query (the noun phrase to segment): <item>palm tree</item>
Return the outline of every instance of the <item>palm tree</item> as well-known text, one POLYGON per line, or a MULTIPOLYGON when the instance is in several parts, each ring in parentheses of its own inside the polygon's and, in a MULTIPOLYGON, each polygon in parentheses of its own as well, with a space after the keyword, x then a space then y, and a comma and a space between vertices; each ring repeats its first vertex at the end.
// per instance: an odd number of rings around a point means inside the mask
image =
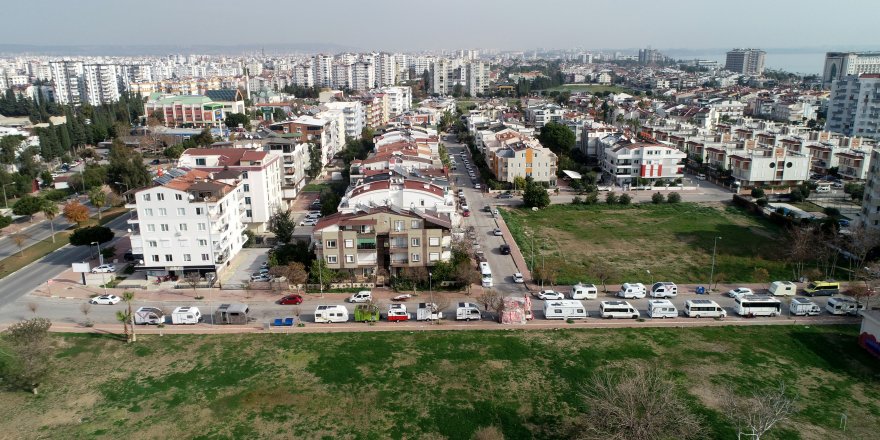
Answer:
POLYGON ((54 244, 55 242, 54 219, 60 211, 56 203, 49 200, 45 200, 41 208, 41 211, 49 222, 51 227, 52 235, 52 240, 54 244))
POLYGON ((94 188, 89 194, 90 201, 97 210, 98 216, 99 221, 102 216, 101 208, 106 205, 106 194, 99 188, 94 188))
POLYGON ((127 310, 116 311, 117 320, 123 323, 125 336, 127 342, 131 342, 131 337, 129 333, 129 327, 128 327, 130 320, 130 316, 127 310))
POLYGON ((122 297, 123 301, 125 301, 127 305, 127 315, 130 321, 131 331, 130 336, 128 342, 136 342, 136 337, 134 323, 134 315, 132 309, 132 302, 135 296, 134 292, 127 291, 122 293, 122 297))

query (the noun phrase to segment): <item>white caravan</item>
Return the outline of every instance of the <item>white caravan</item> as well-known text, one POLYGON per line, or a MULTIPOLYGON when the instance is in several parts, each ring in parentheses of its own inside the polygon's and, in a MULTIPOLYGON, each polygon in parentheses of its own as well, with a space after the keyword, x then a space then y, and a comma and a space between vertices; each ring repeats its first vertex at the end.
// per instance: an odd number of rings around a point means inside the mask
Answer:
POLYGON ((817 316, 821 314, 821 308, 816 303, 805 297, 796 297, 791 299, 789 310, 791 315, 798 316, 817 316))
POLYGON ((771 295, 778 296, 794 296, 797 291, 797 285, 790 281, 774 281, 769 285, 768 291, 771 295))
POLYGON ((433 303, 419 303, 417 310, 416 317, 417 321, 431 321, 443 319, 443 315, 442 311, 439 311, 437 305, 433 303))
POLYGON ((727 317, 727 312, 718 304, 714 301, 706 299, 695 299, 691 300, 686 300, 684 314, 688 317, 701 318, 705 317, 718 318, 722 318, 727 317))
POLYGON ((314 322, 319 323, 339 323, 348 321, 349 315, 348 311, 343 305, 318 305, 314 313, 314 322))
POLYGON ((637 299, 646 297, 646 287, 641 283, 624 283, 621 287, 617 294, 618 297, 626 299, 631 298, 635 298, 637 299))
POLYGON ((552 300, 548 301, 545 301, 543 307, 545 319, 583 319, 588 317, 588 313, 581 301, 575 300, 552 300))
POLYGON ((652 299, 648 300, 647 309, 647 315, 652 318, 674 318, 678 317, 678 311, 674 304, 667 299, 652 299))
POLYGON ((598 288, 593 284, 589 284, 579 283, 571 287, 572 289, 570 295, 571 299, 575 300, 590 299, 596 299, 598 295, 598 288))
POLYGON ((858 315, 858 311, 864 308, 864 306, 858 303, 855 299, 848 297, 830 297, 826 305, 826 310, 833 315, 843 315, 847 314, 852 315, 858 315))
POLYGON ((781 315, 782 309, 782 303, 777 299, 770 296, 756 295, 745 295, 735 299, 735 312, 741 316, 750 317, 768 316, 773 317, 781 315))
POLYGON ((658 282, 653 284, 650 292, 650 296, 657 298, 668 298, 677 296, 678 289, 676 284, 671 282, 658 282))
POLYGON ((189 306, 182 306, 174 309, 172 313, 172 324, 196 324, 202 320, 202 315, 197 307, 189 306))
POLYGON ((467 321, 474 320, 481 320, 481 312, 475 304, 463 302, 464 303, 458 303, 458 307, 456 309, 456 320, 463 320, 467 321))
POLYGON ((165 318, 163 311, 161 309, 154 307, 140 307, 135 311, 134 320, 135 324, 141 325, 154 324, 152 325, 164 324, 165 318))

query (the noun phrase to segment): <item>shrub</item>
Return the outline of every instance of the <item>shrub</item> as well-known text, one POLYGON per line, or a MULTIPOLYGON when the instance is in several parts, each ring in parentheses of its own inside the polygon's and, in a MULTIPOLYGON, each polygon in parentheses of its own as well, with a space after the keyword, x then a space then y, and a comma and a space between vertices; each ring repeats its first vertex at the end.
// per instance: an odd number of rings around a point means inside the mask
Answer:
POLYGON ((598 192, 594 191, 594 192, 589 193, 586 197, 584 201, 585 204, 589 205, 593 205, 598 204, 599 200, 598 192))
POLYGON ((584 203, 582 199, 578 196, 575 196, 572 200, 571 204, 574 205, 579 205, 584 203))
POLYGON ((679 203, 681 200, 681 196, 678 192, 673 192, 667 195, 667 202, 670 203, 679 203))
POLYGON ((665 198, 663 194, 658 192, 656 192, 652 195, 651 199, 652 203, 656 204, 660 204, 664 202, 665 198))
POLYGON ((840 216, 840 210, 836 208, 832 207, 827 207, 823 209, 824 214, 825 214, 830 217, 836 217, 840 216))
POLYGON ((764 207, 767 206, 768 202, 769 201, 765 198, 759 198, 756 202, 758 206, 764 207))
POLYGON ((759 199, 764 198, 765 194, 764 190, 760 188, 753 188, 751 192, 751 196, 756 199, 759 199))
POLYGON ((613 192, 609 192, 606 196, 605 198, 605 202, 610 205, 612 205, 618 202, 618 196, 613 192))
POLYGON ((623 194, 618 198, 618 203, 622 205, 629 205, 632 199, 628 194, 623 194))

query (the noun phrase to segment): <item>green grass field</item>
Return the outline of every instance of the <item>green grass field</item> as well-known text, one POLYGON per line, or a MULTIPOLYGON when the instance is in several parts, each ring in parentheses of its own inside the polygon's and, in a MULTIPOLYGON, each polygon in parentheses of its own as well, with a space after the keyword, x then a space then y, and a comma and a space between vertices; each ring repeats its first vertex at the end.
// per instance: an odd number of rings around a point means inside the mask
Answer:
POLYGON ((719 236, 716 259, 715 278, 731 282, 747 282, 752 280, 756 268, 765 268, 772 279, 788 279, 793 276, 784 261, 785 245, 782 239, 784 233, 778 226, 750 215, 733 206, 715 206, 681 203, 681 204, 610 206, 603 204, 587 206, 556 205, 537 211, 518 209, 503 212, 504 217, 526 260, 531 265, 533 240, 535 244, 535 264, 558 268, 558 284, 596 281, 587 275, 590 264, 603 259, 615 268, 618 275, 608 281, 613 284, 625 282, 651 282, 651 276, 646 271, 651 270, 654 280, 684 283, 708 283, 714 238, 719 236))
POLYGON ((764 439, 873 439, 880 422, 880 363, 856 346, 857 327, 756 326, 691 329, 623 329, 531 331, 468 331, 302 334, 179 336, 141 336, 136 344, 126 345, 114 336, 91 334, 53 335, 57 348, 53 372, 36 396, 23 392, 0 392, 1 428, 16 438, 78 439, 161 438, 231 439, 236 438, 469 439, 479 427, 494 426, 502 430, 506 439, 560 439, 573 437, 565 428, 585 410, 577 391, 593 373, 606 369, 625 369, 639 362, 668 372, 709 429, 706 438, 736 438, 730 425, 719 411, 718 393, 729 388, 745 395, 756 387, 772 386, 783 380, 800 393, 799 414, 764 439), (850 417, 846 434, 837 428, 841 412, 850 417))
POLYGON ((633 90, 623 87, 611 85, 585 84, 567 84, 559 86, 546 90, 549 91, 560 91, 579 92, 598 93, 602 92, 619 93, 625 93, 632 94, 633 90))

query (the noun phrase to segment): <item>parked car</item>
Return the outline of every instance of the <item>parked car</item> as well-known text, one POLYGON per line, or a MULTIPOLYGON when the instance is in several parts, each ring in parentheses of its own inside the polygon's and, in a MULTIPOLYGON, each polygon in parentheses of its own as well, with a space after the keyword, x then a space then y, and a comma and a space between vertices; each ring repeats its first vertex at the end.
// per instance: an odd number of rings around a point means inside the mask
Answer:
POLYGON ((500 199, 509 199, 513 198, 513 195, 511 194, 501 194, 497 197, 500 199))
POLYGON ((501 229, 499 228, 495 228, 493 232, 493 235, 498 236, 502 236, 503 234, 501 229))
POLYGON ((300 222, 300 226, 314 226, 316 225, 318 220, 316 219, 306 219, 300 222))
POLYGON ((250 281, 253 282, 267 282, 271 281, 271 280, 269 276, 265 274, 255 273, 250 277, 250 281))
POLYGON ((114 265, 110 264, 105 264, 92 268, 91 273, 111 273, 116 271, 116 269, 114 265))
POLYGON ((511 249, 509 245, 505 244, 502 244, 499 249, 502 255, 508 255, 511 253, 511 249))
POLYGON ((292 295, 287 295, 281 298, 278 302, 278 304, 283 305, 297 305, 303 303, 303 296, 296 294, 290 294, 292 295))
POLYGON ((150 163, 153 165, 158 165, 160 164, 160 160, 159 159, 155 159, 150 163))
POLYGON ((554 291, 554 290, 547 289, 541 291, 537 294, 537 298, 543 300, 560 300, 564 299, 564 293, 554 291))
POLYGON ((753 295, 753 291, 749 288, 742 287, 738 287, 727 292, 727 295, 732 298, 739 298, 746 295, 753 295))
POLYGON ((513 279, 514 283, 524 283, 524 278, 522 274, 517 272, 513 274, 513 279))
POLYGON ((120 302, 121 298, 115 295, 110 294, 106 295, 102 295, 94 297, 88 302, 92 304, 107 305, 114 305, 120 302))

